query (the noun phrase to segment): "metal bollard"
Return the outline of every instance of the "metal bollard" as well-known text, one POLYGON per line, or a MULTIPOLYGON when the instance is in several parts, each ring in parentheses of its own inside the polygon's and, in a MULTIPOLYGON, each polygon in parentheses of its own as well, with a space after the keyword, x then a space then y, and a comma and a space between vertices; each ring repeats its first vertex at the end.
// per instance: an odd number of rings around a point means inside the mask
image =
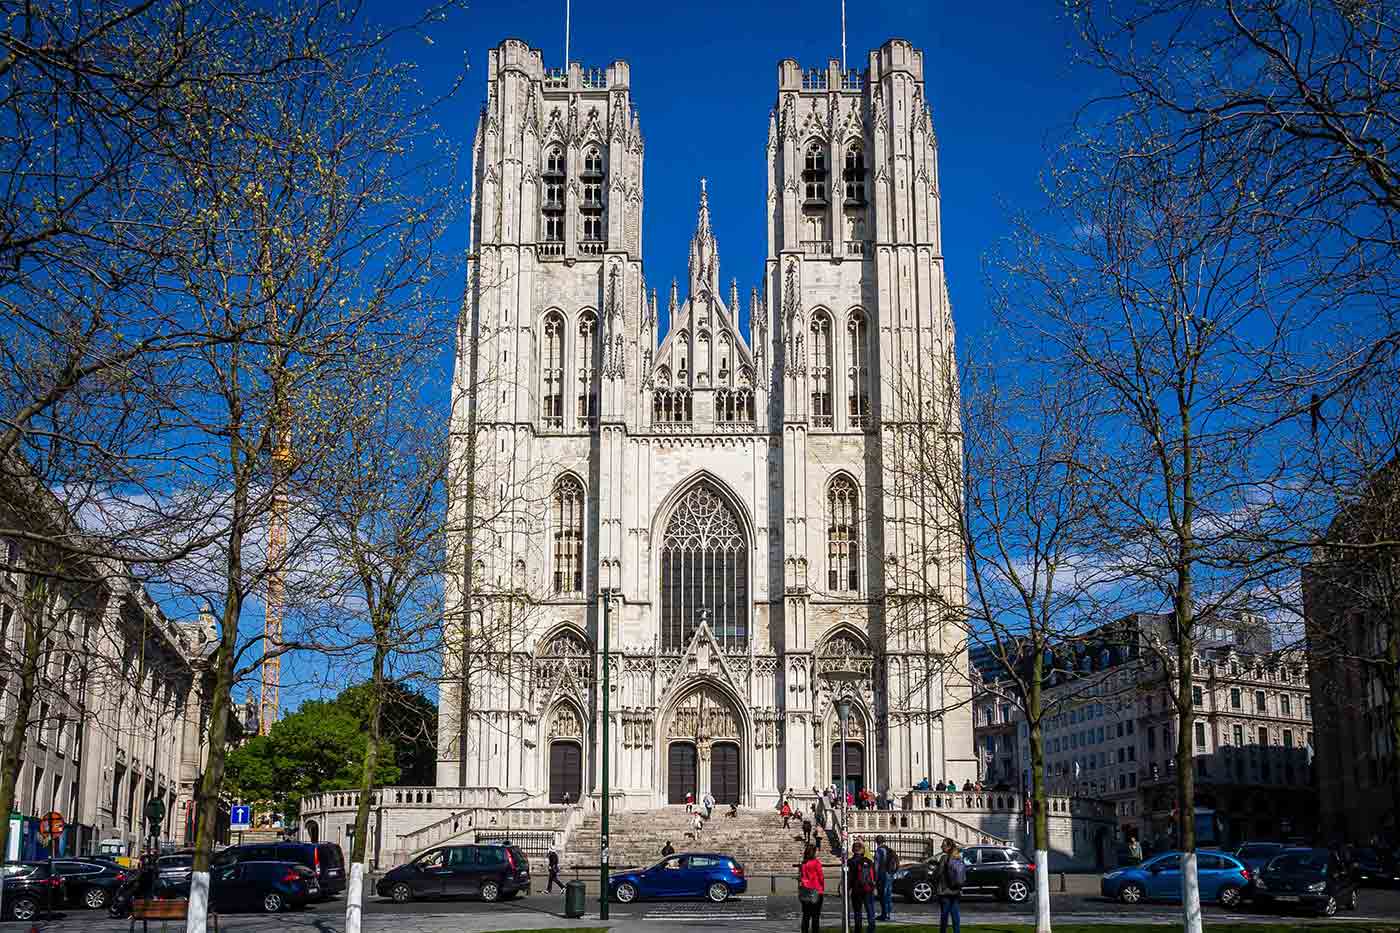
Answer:
POLYGON ((1061 872, 1059 875, 1059 882, 1060 880, 1059 889, 1060 893, 1063 893, 1067 892, 1067 881, 1065 872, 1061 872))

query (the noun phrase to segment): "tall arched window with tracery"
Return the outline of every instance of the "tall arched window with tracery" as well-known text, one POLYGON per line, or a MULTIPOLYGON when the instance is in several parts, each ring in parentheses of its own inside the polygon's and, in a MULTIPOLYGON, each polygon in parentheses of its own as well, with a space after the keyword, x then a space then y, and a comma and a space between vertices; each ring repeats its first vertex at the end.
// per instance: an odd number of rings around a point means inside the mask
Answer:
POLYGON ((545 427, 558 429, 563 425, 564 317, 556 312, 550 312, 544 320, 542 355, 542 416, 545 427))
POLYGON ((849 476, 839 475, 830 482, 828 489, 828 588, 834 592, 855 592, 859 590, 859 492, 849 476))
POLYGON ((813 363, 811 369, 811 414, 813 426, 830 428, 833 424, 832 411, 832 329, 830 316, 818 311, 812 318, 811 329, 813 363))
POLYGON ((853 428, 864 428, 870 425, 868 344, 868 329, 865 315, 859 311, 853 311, 847 322, 848 336, 847 361, 848 371, 848 410, 849 426, 853 428))
POLYGON ((577 356, 578 360, 578 399, 577 415, 580 426, 592 426, 597 420, 597 395, 595 387, 597 348, 598 339, 597 318, 592 312, 584 312, 579 319, 577 356))
POLYGON ((805 155, 803 174, 804 190, 804 202, 813 206, 827 203, 828 179, 827 158, 826 149, 822 143, 815 141, 808 146, 805 155))
POLYGON ((732 508, 714 488, 702 482, 691 488, 682 498, 667 521, 661 545, 661 590, 663 651, 684 651, 702 620, 707 622, 719 645, 727 650, 747 647, 749 614, 748 545, 741 523, 732 508))
MULTIPOLYGON (((547 244, 560 244, 560 252, 564 241, 566 166, 566 157, 562 147, 554 146, 547 151, 541 175, 542 187, 542 199, 541 204, 542 224, 541 239, 547 244)), ((546 254, 556 254, 555 247, 546 247, 546 254)))
POLYGON ((554 542, 554 560, 553 589, 556 594, 577 594, 583 592, 585 498, 583 485, 575 476, 565 474, 555 484, 552 503, 554 542))
POLYGON ((601 252, 605 234, 605 206, 603 196, 605 177, 604 163, 601 151, 596 147, 591 147, 585 152, 581 175, 582 195, 579 207, 582 224, 580 240, 585 252, 594 253, 601 252))

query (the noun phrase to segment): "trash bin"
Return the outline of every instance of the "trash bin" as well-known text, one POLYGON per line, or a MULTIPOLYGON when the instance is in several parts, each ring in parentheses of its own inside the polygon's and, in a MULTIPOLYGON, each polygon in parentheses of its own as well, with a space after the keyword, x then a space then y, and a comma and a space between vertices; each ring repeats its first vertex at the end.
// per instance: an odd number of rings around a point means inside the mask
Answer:
POLYGON ((586 897, 584 881, 574 880, 566 883, 564 898, 564 917, 572 919, 582 918, 584 914, 586 897))

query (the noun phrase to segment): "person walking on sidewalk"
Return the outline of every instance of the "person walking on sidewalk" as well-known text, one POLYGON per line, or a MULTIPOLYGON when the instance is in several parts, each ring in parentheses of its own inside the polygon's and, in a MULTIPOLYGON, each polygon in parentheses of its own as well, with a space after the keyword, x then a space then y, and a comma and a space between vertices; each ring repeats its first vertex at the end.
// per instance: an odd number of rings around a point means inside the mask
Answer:
POLYGON ((852 915, 852 928, 855 933, 862 933, 862 914, 868 924, 869 933, 876 933, 875 896, 877 888, 874 862, 864 854, 864 844, 857 840, 852 846, 847 865, 847 884, 850 896, 850 908, 852 915))
POLYGON ((556 884, 560 887, 561 891, 566 889, 559 876, 560 867, 559 856, 555 848, 551 847, 547 853, 548 879, 546 890, 546 894, 552 893, 552 888, 556 884))
POLYGON ((686 813, 689 814, 693 812, 694 806, 694 795, 692 791, 687 791, 685 801, 686 813))
POLYGON ((824 871, 815 846, 808 845, 805 850, 800 870, 799 887, 799 898, 801 910, 801 933, 820 933, 820 918, 825 890, 824 871))
POLYGON ((882 835, 877 835, 875 839, 876 844, 875 857, 876 875, 880 913, 877 919, 881 922, 892 921, 892 905, 893 895, 892 888, 894 875, 898 868, 898 856, 882 835))
POLYGON ((706 820, 710 819, 712 815, 712 811, 715 803, 715 799, 711 793, 707 791, 703 798, 703 802, 705 813, 704 815, 706 820))
POLYGON ((663 858, 674 854, 675 851, 669 839, 668 839, 662 848, 660 853, 663 858))
POLYGON ((947 933, 949 918, 952 920, 953 933, 960 933, 960 905, 961 891, 966 879, 966 868, 958 845, 952 838, 945 838, 941 853, 934 862, 931 872, 934 882, 934 892, 940 902, 940 933, 947 933))

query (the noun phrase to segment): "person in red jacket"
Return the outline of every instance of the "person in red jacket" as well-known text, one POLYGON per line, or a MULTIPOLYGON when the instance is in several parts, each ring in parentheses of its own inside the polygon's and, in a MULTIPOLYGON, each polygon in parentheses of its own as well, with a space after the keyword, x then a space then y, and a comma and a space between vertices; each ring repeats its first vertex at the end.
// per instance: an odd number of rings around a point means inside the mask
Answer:
POLYGON ((801 908, 801 933, 820 933, 820 917, 825 890, 824 871, 815 846, 810 844, 805 849, 802 863, 800 868, 799 897, 801 908))

